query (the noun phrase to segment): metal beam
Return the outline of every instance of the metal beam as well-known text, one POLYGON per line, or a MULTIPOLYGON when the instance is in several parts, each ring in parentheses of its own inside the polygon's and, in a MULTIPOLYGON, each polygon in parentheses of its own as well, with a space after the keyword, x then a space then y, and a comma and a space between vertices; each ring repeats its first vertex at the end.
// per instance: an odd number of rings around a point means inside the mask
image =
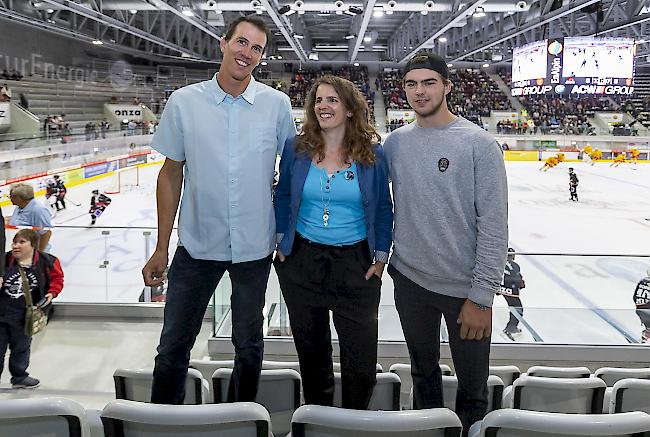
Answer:
POLYGON ((307 55, 302 45, 298 43, 292 34, 293 30, 288 22, 285 23, 282 19, 287 17, 280 17, 275 9, 271 4, 269 0, 260 0, 266 11, 278 28, 300 61, 305 63, 307 60, 307 55))
POLYGON ((121 21, 99 12, 80 4, 75 3, 69 0, 43 0, 46 2, 90 19, 102 24, 109 25, 117 28, 122 31, 141 38, 150 41, 167 48, 183 53, 187 53, 204 60, 209 61, 210 59, 206 58, 190 49, 169 42, 136 27, 127 24, 121 21))
POLYGON ((374 11, 374 6, 377 0, 367 0, 359 28, 358 28, 356 40, 355 40, 353 49, 350 55, 350 62, 354 62, 357 56, 366 31, 371 17, 374 11))
MULTIPOLYGON (((52 25, 39 19, 28 17, 8 8, 4 8, 0 7, 0 19, 5 19, 13 22, 32 27, 39 30, 86 42, 90 44, 94 37, 77 30, 52 25)), ((106 42, 102 47, 120 52, 147 59, 158 61, 169 58, 180 59, 180 57, 175 57, 162 54, 157 54, 149 52, 130 48, 123 45, 106 42)), ((191 59, 181 58, 185 61, 191 61, 191 59)))
POLYGON ((596 32, 592 32, 584 36, 595 36, 596 34, 600 35, 611 32, 627 28, 632 26, 641 25, 639 24, 650 22, 650 13, 642 15, 639 15, 631 19, 613 23, 601 29, 596 32))
MULTIPOLYGON (((453 14, 445 23, 428 38, 425 41, 420 43, 407 53, 398 63, 400 64, 404 64, 416 54, 420 50, 428 46, 437 38, 445 33, 449 29, 455 26, 455 25, 474 13, 477 8, 488 0, 474 0, 461 10, 453 12, 453 14)), ((599 0, 592 0, 597 1, 599 0)))
POLYGON ((149 3, 155 6, 160 10, 168 11, 176 15, 183 20, 189 23, 193 26, 217 40, 217 44, 221 39, 221 35, 219 35, 214 27, 202 21, 202 17, 198 17, 197 15, 190 17, 183 14, 182 11, 172 6, 166 2, 161 0, 149 0, 149 3))
POLYGON ((504 35, 498 35, 490 41, 479 46, 453 59, 451 62, 457 62, 479 52, 508 40, 519 35, 521 35, 528 31, 545 25, 559 18, 570 14, 592 4, 596 3, 601 0, 578 0, 554 11, 552 13, 539 17, 531 22, 517 29, 514 29, 504 35))

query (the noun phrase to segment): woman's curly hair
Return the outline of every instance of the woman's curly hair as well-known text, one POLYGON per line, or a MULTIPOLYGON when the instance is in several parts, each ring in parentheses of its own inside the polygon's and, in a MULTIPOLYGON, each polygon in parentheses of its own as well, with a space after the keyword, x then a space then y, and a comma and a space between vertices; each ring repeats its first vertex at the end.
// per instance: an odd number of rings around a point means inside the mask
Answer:
POLYGON ((310 90, 305 102, 306 117, 301 133, 296 139, 296 153, 304 154, 312 158, 316 157, 319 161, 325 158, 325 145, 321 133, 321 129, 315 111, 316 94, 319 86, 325 84, 332 86, 338 95, 347 112, 353 115, 346 120, 346 128, 343 147, 347 157, 367 166, 375 163, 375 155, 373 145, 380 142, 381 138, 369 121, 368 116, 368 106, 362 94, 353 83, 345 79, 331 75, 327 75, 318 79, 310 90))

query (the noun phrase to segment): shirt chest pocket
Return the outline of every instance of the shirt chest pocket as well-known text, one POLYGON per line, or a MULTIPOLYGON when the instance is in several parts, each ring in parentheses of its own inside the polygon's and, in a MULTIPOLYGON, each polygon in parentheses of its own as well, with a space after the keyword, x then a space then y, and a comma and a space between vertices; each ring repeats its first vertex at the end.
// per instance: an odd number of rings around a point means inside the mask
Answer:
POLYGON ((250 150, 261 152, 262 151, 275 150, 277 147, 277 139, 275 126, 264 123, 251 123, 249 127, 249 144, 250 150))

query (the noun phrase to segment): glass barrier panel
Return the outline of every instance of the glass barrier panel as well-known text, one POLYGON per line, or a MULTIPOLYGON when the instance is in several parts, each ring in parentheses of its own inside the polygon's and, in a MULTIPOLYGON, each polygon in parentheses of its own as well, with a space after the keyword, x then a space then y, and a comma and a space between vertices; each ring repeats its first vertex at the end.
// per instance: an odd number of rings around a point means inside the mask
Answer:
MULTIPOLYGON (((650 325, 650 317, 638 312, 633 297, 637 283, 645 277, 649 259, 648 255, 582 254, 564 255, 526 254, 516 254, 516 262, 520 269, 524 287, 517 290, 518 296, 500 294, 495 296, 493 307, 493 323, 492 342, 497 343, 532 343, 590 345, 620 345, 645 343, 650 340, 650 332, 642 322, 641 317, 650 325)), ((266 297, 264 333, 266 337, 291 336, 289 316, 277 283, 277 276, 272 268, 266 297)), ((398 313, 394 304, 393 283, 389 275, 384 271, 378 329, 380 341, 404 341, 398 313)), ((230 315, 223 320, 215 332, 215 336, 230 336, 230 315)), ((450 337, 443 317, 441 328, 441 341, 446 342, 450 337)), ((332 338, 337 339, 336 329, 331 321, 332 338)))

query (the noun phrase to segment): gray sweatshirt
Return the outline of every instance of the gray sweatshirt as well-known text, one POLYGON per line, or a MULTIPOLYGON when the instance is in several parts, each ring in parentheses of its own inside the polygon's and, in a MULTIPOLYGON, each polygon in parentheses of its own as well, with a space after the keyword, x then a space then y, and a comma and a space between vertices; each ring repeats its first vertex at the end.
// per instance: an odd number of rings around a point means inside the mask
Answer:
POLYGON ((467 298, 477 303, 491 306, 496 292, 500 289, 507 253, 508 234, 507 217, 507 181, 502 150, 494 138, 482 129, 462 117, 442 128, 419 128, 415 122, 402 127, 388 135, 384 145, 390 168, 395 209, 394 222, 394 247, 390 262, 398 271, 423 288, 448 296, 467 298))

